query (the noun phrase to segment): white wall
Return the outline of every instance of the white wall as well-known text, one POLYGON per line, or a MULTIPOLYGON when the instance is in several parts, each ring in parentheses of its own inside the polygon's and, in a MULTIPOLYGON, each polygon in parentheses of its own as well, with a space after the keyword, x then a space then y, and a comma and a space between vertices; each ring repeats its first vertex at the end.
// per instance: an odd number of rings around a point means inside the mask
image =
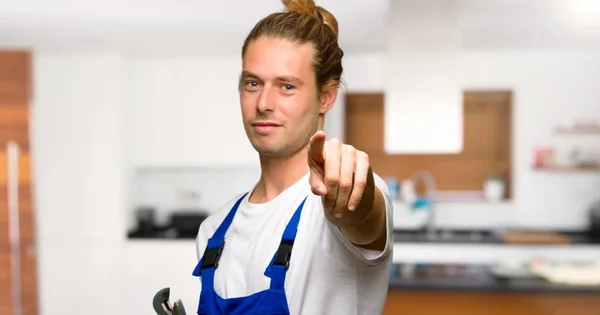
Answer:
POLYGON ((198 292, 197 279, 190 275, 197 258, 193 241, 144 244, 126 241, 126 209, 131 188, 128 149, 132 146, 127 141, 128 111, 129 64, 123 57, 109 54, 61 55, 37 54, 34 60, 34 76, 35 92, 32 115, 32 136, 36 187, 35 191, 36 205, 39 294, 40 315, 74 315, 83 312, 90 315, 119 314, 153 314, 151 303, 155 292, 165 286, 173 286, 173 296, 183 297, 192 311, 198 292))
POLYGON ((106 55, 68 56, 36 55, 34 61, 34 94, 32 117, 32 135, 35 175, 35 185, 39 282, 41 314, 77 314, 84 310, 88 314, 107 314, 109 310, 119 310, 125 302, 122 288, 124 232, 123 207, 127 192, 125 188, 125 170, 122 111, 126 98, 124 75, 124 60, 118 56, 106 55))
MULTIPOLYGON (((35 95, 33 115, 33 137, 36 184, 41 314, 79 314, 83 309, 88 314, 108 314, 109 310, 124 314, 151 314, 151 295, 162 286, 172 286, 175 296, 183 297, 189 312, 193 310, 197 299, 196 280, 190 274, 196 259, 193 241, 151 243, 126 241, 125 233, 130 202, 131 166, 134 161, 136 136, 131 130, 131 123, 142 124, 147 123, 135 108, 144 109, 134 100, 149 99, 159 91, 132 88, 140 82, 134 73, 131 59, 109 54, 63 55, 42 54, 35 57, 35 95), (144 99, 130 92, 136 91, 147 94, 144 99)), ((513 88, 515 92, 514 115, 515 141, 515 199, 513 203, 490 206, 478 203, 467 208, 460 205, 439 205, 440 224, 448 226, 486 226, 501 224, 562 228, 581 228, 584 223, 585 205, 592 199, 592 185, 598 185, 598 174, 552 174, 534 173, 529 169, 530 153, 535 145, 550 144, 566 145, 572 140, 551 138, 550 129, 564 118, 599 115, 600 62, 598 57, 573 55, 474 54, 464 60, 465 88, 513 88)), ((380 55, 350 56, 345 63, 346 73, 345 80, 350 91, 382 91, 386 80, 384 58, 380 55)), ((328 117, 328 133, 341 135, 343 128, 340 110, 328 117)), ((203 106, 219 100, 207 99, 205 104, 198 104, 198 116, 211 110, 203 106)), ((208 75, 200 84, 222 91, 222 86, 212 84, 208 75)), ((399 205, 400 221, 412 222, 399 205)), ((163 128, 173 127, 166 123, 163 128)))
POLYGON ((130 105, 132 109, 128 122, 128 132, 134 133, 129 151, 132 163, 139 166, 196 166, 200 165, 215 166, 258 166, 257 154, 247 140, 241 121, 237 84, 241 67, 239 57, 205 58, 131 58, 128 63, 130 105))

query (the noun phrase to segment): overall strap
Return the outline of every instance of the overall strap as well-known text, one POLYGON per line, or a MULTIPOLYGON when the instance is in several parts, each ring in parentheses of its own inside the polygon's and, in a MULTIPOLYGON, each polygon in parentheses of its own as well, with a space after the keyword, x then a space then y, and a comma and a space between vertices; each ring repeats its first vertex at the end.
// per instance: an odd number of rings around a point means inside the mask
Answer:
POLYGON ((286 273, 289 267, 293 247, 297 232, 297 228, 300 220, 302 210, 307 198, 306 196, 298 207, 285 228, 281 241, 273 260, 272 266, 270 266, 271 281, 270 285, 270 289, 280 290, 284 290, 284 288, 286 273))
POLYGON ((230 226, 237 211, 242 201, 248 193, 246 193, 239 198, 223 221, 209 240, 208 240, 206 248, 202 257, 196 266, 193 272, 193 276, 201 276, 202 284, 202 290, 212 290, 214 287, 214 277, 215 269, 218 268, 219 261, 225 244, 224 238, 227 231, 230 226))

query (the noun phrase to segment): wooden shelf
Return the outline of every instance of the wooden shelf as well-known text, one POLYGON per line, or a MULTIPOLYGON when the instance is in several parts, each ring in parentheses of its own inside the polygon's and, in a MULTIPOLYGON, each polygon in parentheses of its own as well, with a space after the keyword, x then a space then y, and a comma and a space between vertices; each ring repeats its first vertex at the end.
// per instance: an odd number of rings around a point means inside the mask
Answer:
POLYGON ((584 127, 586 128, 581 127, 575 128, 563 127, 559 127, 555 128, 554 132, 555 134, 570 135, 600 135, 600 126, 596 127, 591 126, 589 127, 584 127))
POLYGON ((584 167, 568 166, 551 166, 537 167, 533 167, 534 171, 553 172, 565 172, 563 173, 570 172, 600 172, 600 165, 598 166, 588 166, 584 167))

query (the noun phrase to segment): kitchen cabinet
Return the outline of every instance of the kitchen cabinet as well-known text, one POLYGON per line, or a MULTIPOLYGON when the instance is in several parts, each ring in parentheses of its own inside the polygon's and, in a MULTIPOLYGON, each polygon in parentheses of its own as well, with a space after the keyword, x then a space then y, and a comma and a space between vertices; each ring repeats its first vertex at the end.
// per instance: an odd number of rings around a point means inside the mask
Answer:
POLYGON ((33 177, 31 171, 31 158, 29 144, 29 104, 30 86, 29 82, 30 56, 28 52, 16 51, 0 51, 0 314, 14 314, 33 315, 37 314, 37 262, 34 252, 35 241, 34 208, 32 196, 33 177))
MULTIPOLYGON (((347 143, 363 150, 369 154, 372 167, 382 176, 396 178, 410 178, 416 170, 428 170, 436 180, 436 188, 441 191, 480 191, 490 174, 500 175, 504 180, 505 188, 504 200, 511 199, 512 179, 511 151, 512 145, 512 92, 505 90, 479 90, 463 92, 463 135, 464 147, 460 154, 390 154, 385 152, 384 137, 385 130, 384 93, 345 93, 345 139, 347 143), (370 128, 360 128, 364 126, 370 126, 370 128)), ((413 138, 420 138, 421 134, 413 133, 413 138)))
POLYGON ((134 166, 146 167, 161 166, 258 166, 258 156, 249 142, 243 129, 237 86, 242 62, 237 58, 181 59, 148 59, 132 60, 129 76, 130 103, 131 108, 126 115, 126 121, 133 133, 130 149, 134 166))
POLYGON ((486 292, 427 290, 422 291, 402 290, 391 290, 388 295, 384 310, 383 315, 407 314, 416 315, 442 314, 447 315, 571 315, 597 315, 600 308, 600 293, 546 293, 524 292, 486 292))
POLYGON ((461 84, 459 56, 460 46, 460 28, 457 14, 458 0, 419 1, 405 0, 390 1, 390 36, 387 72, 388 76, 385 98, 385 138, 384 145, 386 154, 455 154, 461 152, 463 147, 461 84))

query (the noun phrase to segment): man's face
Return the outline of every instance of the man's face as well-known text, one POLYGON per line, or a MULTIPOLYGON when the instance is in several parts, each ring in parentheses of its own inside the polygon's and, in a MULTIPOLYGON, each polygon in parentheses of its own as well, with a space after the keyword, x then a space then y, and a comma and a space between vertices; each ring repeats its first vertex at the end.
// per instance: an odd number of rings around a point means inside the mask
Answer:
POLYGON ((312 66, 313 48, 311 44, 298 44, 282 39, 263 36, 250 43, 247 47, 243 61, 243 68, 240 80, 240 100, 245 131, 253 147, 261 154, 267 156, 284 156, 293 154, 304 147, 318 128, 320 114, 324 114, 329 106, 323 106, 319 100, 312 66))

